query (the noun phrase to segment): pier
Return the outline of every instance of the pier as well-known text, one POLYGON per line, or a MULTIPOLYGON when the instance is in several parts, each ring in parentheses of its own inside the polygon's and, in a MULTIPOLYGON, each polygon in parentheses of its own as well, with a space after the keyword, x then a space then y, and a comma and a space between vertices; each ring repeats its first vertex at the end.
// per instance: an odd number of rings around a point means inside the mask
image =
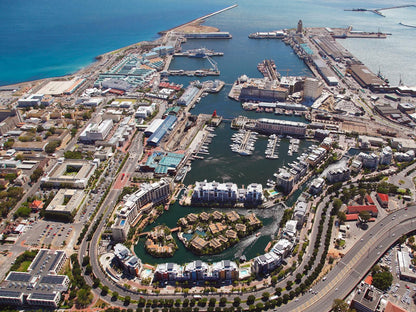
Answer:
POLYGON ((403 8, 412 7, 416 7, 416 5, 410 4, 407 5, 401 5, 389 7, 376 9, 357 8, 351 9, 344 9, 344 11, 364 12, 368 11, 383 17, 385 17, 386 16, 379 11, 387 10, 403 8))

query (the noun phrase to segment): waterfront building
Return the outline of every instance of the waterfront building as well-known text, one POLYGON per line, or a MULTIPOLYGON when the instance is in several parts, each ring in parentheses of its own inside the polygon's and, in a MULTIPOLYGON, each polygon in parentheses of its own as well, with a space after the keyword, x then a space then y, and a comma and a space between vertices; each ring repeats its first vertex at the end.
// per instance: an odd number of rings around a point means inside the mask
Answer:
POLYGON ((210 201, 229 202, 233 202, 237 201, 238 188, 236 184, 228 182, 226 183, 221 183, 213 181, 214 182, 209 182, 203 181, 205 182, 196 182, 192 197, 195 200, 210 201))
POLYGON ((374 153, 368 154, 362 152, 356 157, 362 162, 362 166, 366 168, 374 169, 377 168, 379 161, 379 157, 375 154, 374 153))
POLYGON ((136 256, 132 255, 129 249, 125 246, 119 243, 114 246, 114 252, 115 258, 114 258, 118 264, 124 271, 126 273, 133 276, 138 276, 142 266, 141 260, 136 256))
POLYGON ((305 221, 307 210, 308 205, 306 202, 302 201, 298 201, 295 206, 293 214, 293 219, 297 221, 297 229, 301 229, 305 221))
POLYGON ((361 87, 365 88, 369 88, 380 87, 386 84, 383 80, 369 70, 365 65, 359 64, 353 64, 351 65, 350 65, 347 71, 351 74, 354 79, 359 83, 361 87))
POLYGON ((160 46, 153 48, 151 51, 155 53, 159 56, 165 56, 169 54, 173 54, 174 52, 174 47, 170 46, 160 46))
MULTIPOLYGON (((338 84, 338 79, 337 79, 335 74, 320 57, 316 56, 312 56, 311 59, 317 70, 322 77, 329 86, 337 86, 338 84)), ((316 42, 320 39, 314 39, 315 43, 316 42)))
POLYGON ((189 280, 194 281, 202 281, 206 279, 208 275, 208 271, 209 267, 207 263, 203 262, 200 260, 196 260, 185 265, 185 267, 183 273, 184 277, 189 280))
POLYGON ((297 232, 297 227, 298 221, 296 220, 289 220, 285 225, 285 226, 283 230, 283 234, 288 237, 292 240, 294 240, 296 236, 297 232))
POLYGON ((258 256, 253 259, 253 271, 257 274, 266 274, 272 271, 278 267, 281 263, 281 259, 282 260, 280 256, 273 252, 270 252, 263 255, 258 256))
POLYGON ((94 173, 97 168, 97 162, 92 161, 78 160, 70 160, 58 159, 57 163, 54 166, 49 172, 47 176, 41 178, 42 185, 47 186, 54 186, 58 187, 62 186, 74 188, 83 188, 87 187, 89 180, 94 173))
POLYGON ((383 165, 390 165, 392 160, 393 154, 392 150, 390 146, 387 146, 383 148, 380 154, 380 164, 383 165))
POLYGON ((196 87, 191 85, 191 86, 188 87, 179 99, 178 98, 177 104, 183 106, 187 106, 192 103, 192 102, 200 90, 196 87))
POLYGON ((322 178, 314 178, 316 179, 312 180, 309 190, 309 193, 313 195, 315 195, 319 194, 322 190, 325 183, 325 180, 322 178))
POLYGON ((303 96, 305 100, 311 100, 315 101, 317 98, 321 96, 323 90, 324 84, 319 79, 315 78, 307 77, 305 80, 304 85, 303 96))
POLYGON ((280 239, 273 247, 271 251, 282 258, 282 259, 285 258, 290 255, 294 247, 294 245, 293 243, 286 239, 280 239))
POLYGON ((159 144, 167 133, 172 130, 175 126, 176 125, 177 117, 172 115, 168 115, 163 121, 157 129, 149 138, 147 141, 147 145, 156 146, 160 145, 159 144))
POLYGON ((337 168, 328 170, 326 177, 329 183, 333 183, 346 181, 350 179, 350 169, 347 167, 340 167, 342 168, 337 168))
POLYGON ((111 226, 112 234, 112 239, 117 242, 124 241, 126 238, 131 225, 136 221, 138 217, 155 206, 167 201, 170 195, 170 185, 168 181, 163 178, 159 181, 151 184, 147 183, 142 183, 139 190, 125 198, 121 209, 117 213, 115 223, 111 226))
POLYGON ((282 190, 283 193, 287 194, 291 192, 295 183, 295 179, 293 175, 286 170, 280 167, 279 172, 279 173, 276 178, 276 187, 277 187, 282 190))
POLYGON ((212 278, 216 280, 226 281, 237 280, 239 276, 239 272, 237 264, 235 262, 228 260, 221 260, 223 261, 213 263, 211 267, 211 270, 212 278))
POLYGON ((110 132, 113 126, 113 120, 109 119, 107 119, 102 121, 99 124, 95 123, 90 123, 81 133, 79 137, 79 141, 85 143, 94 143, 97 141, 104 141, 110 132))
POLYGON ((327 152, 327 150, 326 149, 322 147, 320 147, 313 149, 313 150, 308 156, 306 160, 311 166, 316 166, 325 156, 327 152))
POLYGON ((376 195, 377 200, 381 206, 381 207, 386 208, 388 208, 389 198, 388 194, 378 193, 376 195))
POLYGON ((283 120, 274 119, 260 118, 255 123, 254 130, 265 133, 273 133, 281 135, 293 135, 302 137, 305 136, 306 132, 307 125, 305 123, 283 120))
POLYGON ((64 275, 57 275, 62 268, 67 258, 65 252, 61 250, 56 250, 40 249, 28 268, 27 272, 20 272, 12 271, 8 273, 0 288, 0 305, 5 306, 11 305, 15 306, 44 307, 49 309, 53 309, 57 308, 61 299, 61 293, 67 291, 70 283, 68 276, 64 275))
POLYGON ((174 281, 178 280, 182 278, 182 275, 183 267, 182 267, 175 263, 164 263, 162 264, 158 264, 155 271, 154 276, 155 280, 164 281, 174 281))
POLYGON ((272 81, 262 78, 249 78, 244 75, 238 79, 240 91, 239 95, 238 100, 242 102, 246 101, 250 101, 277 102, 275 101, 284 102, 288 95, 288 89, 280 86, 280 82, 278 80, 272 81))
POLYGON ((245 199, 246 201, 257 202, 262 202, 263 198, 263 192, 262 185, 260 184, 254 183, 247 185, 247 189, 245 199))

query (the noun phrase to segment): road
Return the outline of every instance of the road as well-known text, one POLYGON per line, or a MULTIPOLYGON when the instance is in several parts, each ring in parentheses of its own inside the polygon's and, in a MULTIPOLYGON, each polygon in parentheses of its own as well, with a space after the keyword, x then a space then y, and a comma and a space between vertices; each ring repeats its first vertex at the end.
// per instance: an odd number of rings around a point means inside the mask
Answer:
POLYGON ((364 277, 371 268, 378 260, 401 236, 410 232, 416 229, 416 206, 412 206, 405 210, 404 208, 396 211, 393 215, 391 214, 379 221, 377 225, 368 230, 359 242, 357 242, 338 264, 328 273, 326 281, 320 281, 313 289, 317 294, 308 293, 298 299, 298 301, 293 301, 282 307, 277 311, 320 311, 330 311, 334 299, 341 298, 345 298, 364 277))

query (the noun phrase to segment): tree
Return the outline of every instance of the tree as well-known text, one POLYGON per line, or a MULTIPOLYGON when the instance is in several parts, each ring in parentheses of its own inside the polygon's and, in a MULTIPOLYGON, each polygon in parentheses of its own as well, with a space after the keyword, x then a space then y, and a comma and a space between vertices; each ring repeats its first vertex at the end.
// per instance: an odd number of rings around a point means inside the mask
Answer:
POLYGON ((341 299, 335 299, 332 306, 332 310, 335 312, 348 312, 349 310, 349 306, 346 302, 341 299))
POLYGON ((227 299, 225 297, 221 297, 220 300, 220 304, 221 306, 225 306, 227 302, 227 299))
POLYGON ((33 183, 37 182, 38 180, 44 173, 43 169, 40 167, 38 167, 38 169, 37 167, 31 175, 30 178, 33 183))
POLYGON ((255 300, 256 299, 254 295, 249 295, 247 298, 247 305, 253 304, 255 300))
POLYGON ((100 285, 100 280, 98 278, 94 278, 93 281, 93 286, 91 287, 96 288, 100 285))
POLYGON ((82 266, 87 266, 85 265, 89 264, 90 260, 90 258, 88 255, 83 257, 82 266))
POLYGON ((93 295, 91 291, 88 289, 83 288, 79 290, 78 290, 77 294, 76 303, 77 308, 84 308, 91 304, 93 299, 93 295))
POLYGON ((360 211, 359 216, 360 220, 364 223, 369 222, 367 221, 371 218, 371 214, 367 211, 360 211))
POLYGON ((388 289, 391 285, 393 280, 393 278, 392 274, 388 271, 382 271, 384 272, 380 272, 373 275, 373 286, 379 289, 384 291, 388 289))
POLYGON ((345 212, 341 211, 339 211, 338 214, 338 218, 341 224, 344 224, 346 220, 346 216, 345 212))
POLYGON ((116 301, 117 300, 119 295, 118 292, 114 291, 112 294, 112 298, 111 299, 112 301, 116 301))
POLYGON ((268 301, 270 297, 270 293, 268 292, 264 292, 262 295, 262 300, 264 301, 268 301))
POLYGON ((122 303, 126 306, 128 306, 130 304, 131 298, 130 296, 126 296, 124 300, 124 303, 122 303))
POLYGON ((278 296, 280 296, 282 291, 282 288, 281 287, 277 287, 275 290, 275 294, 278 296))
POLYGON ((240 305, 241 303, 241 298, 239 297, 234 297, 234 300, 233 305, 236 307, 240 305))
POLYGON ((209 306, 215 306, 216 302, 216 298, 212 297, 213 298, 210 298, 209 302, 209 306))
POLYGON ((334 199, 333 203, 333 207, 337 213, 341 207, 343 202, 338 198, 336 198, 337 199, 334 199))

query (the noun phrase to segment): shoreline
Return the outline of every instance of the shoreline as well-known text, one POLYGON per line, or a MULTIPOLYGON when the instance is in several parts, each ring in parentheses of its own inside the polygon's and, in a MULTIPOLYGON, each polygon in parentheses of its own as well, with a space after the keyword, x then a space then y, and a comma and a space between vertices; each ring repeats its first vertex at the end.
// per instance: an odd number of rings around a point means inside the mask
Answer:
POLYGON ((89 64, 79 69, 74 72, 65 74, 60 76, 53 76, 31 80, 23 81, 15 83, 0 85, 0 89, 13 86, 20 87, 24 84, 37 83, 50 79, 63 79, 73 75, 78 75, 81 71, 86 70, 90 67, 96 65, 103 57, 123 51, 145 43, 156 43, 161 40, 168 32, 180 29, 188 26, 197 28, 198 27, 205 27, 209 28, 218 32, 219 30, 218 28, 210 26, 202 26, 201 24, 206 21, 206 19, 234 8, 238 6, 238 4, 235 4, 225 8, 208 14, 185 23, 179 25, 169 29, 156 32, 160 37, 156 39, 152 40, 146 40, 137 42, 114 50, 103 53, 93 57, 93 61, 89 64))

